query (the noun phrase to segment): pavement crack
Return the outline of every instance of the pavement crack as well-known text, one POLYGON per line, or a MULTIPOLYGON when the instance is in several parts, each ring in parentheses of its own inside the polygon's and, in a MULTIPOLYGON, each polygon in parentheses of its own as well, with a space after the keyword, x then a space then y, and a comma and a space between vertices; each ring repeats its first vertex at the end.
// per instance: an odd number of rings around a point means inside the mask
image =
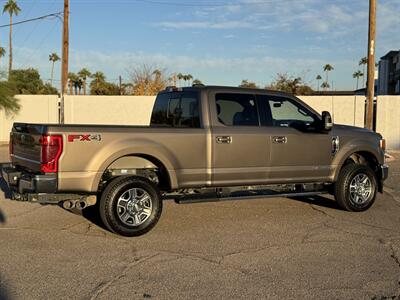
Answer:
POLYGON ((101 283, 95 288, 90 297, 91 300, 93 300, 103 293, 111 286, 116 282, 122 278, 126 276, 127 271, 134 266, 136 266, 149 260, 153 258, 158 255, 160 254, 158 253, 155 254, 136 259, 133 261, 129 263, 122 269, 120 273, 119 273, 110 280, 106 282, 101 283))

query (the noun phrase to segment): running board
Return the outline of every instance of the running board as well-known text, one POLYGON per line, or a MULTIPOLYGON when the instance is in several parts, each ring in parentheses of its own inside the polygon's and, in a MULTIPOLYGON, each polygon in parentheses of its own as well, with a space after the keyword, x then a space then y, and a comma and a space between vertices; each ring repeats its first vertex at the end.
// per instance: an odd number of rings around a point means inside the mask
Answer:
POLYGON ((219 196, 215 194, 209 197, 201 197, 199 194, 179 196, 174 199, 176 203, 181 204, 187 204, 209 202, 231 201, 238 200, 263 199, 264 198, 289 197, 300 197, 313 196, 323 194, 327 191, 311 191, 309 192, 300 192, 278 193, 248 193, 248 195, 242 193, 239 195, 233 195, 219 196))

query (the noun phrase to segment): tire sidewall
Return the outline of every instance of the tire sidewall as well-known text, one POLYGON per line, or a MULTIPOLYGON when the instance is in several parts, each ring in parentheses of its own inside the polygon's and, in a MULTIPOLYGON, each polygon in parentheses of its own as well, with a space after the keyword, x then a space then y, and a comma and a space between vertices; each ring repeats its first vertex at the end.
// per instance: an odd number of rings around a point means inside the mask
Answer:
POLYGON ((125 178, 118 178, 111 182, 103 192, 100 203, 100 211, 103 221, 108 228, 115 233, 116 233, 126 236, 137 236, 145 233, 152 229, 158 221, 162 210, 162 203, 158 189, 152 182, 145 178, 133 177, 127 177, 125 178), (131 188, 140 188, 146 191, 151 196, 152 212, 149 218, 143 223, 137 226, 130 226, 122 222, 119 218, 117 210, 117 203, 120 196, 131 188))

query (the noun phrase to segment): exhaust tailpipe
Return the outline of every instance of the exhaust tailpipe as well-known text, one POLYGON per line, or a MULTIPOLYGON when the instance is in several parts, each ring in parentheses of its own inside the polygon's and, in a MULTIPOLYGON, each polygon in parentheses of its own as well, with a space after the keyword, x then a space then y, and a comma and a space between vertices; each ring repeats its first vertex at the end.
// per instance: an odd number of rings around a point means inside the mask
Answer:
POLYGON ((75 205, 77 206, 75 207, 81 210, 85 209, 87 206, 87 205, 86 201, 77 200, 75 205))
POLYGON ((75 206, 75 202, 70 200, 67 200, 63 202, 63 208, 69 210, 73 209, 75 206))

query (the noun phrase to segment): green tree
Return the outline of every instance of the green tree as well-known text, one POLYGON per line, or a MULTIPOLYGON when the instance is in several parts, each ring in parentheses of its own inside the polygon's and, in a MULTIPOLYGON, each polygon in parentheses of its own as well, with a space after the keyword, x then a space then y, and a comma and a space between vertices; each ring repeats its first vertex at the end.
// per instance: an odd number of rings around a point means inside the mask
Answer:
POLYGON ((14 87, 16 94, 56 94, 58 93, 57 89, 56 89, 49 84, 44 84, 37 69, 30 68, 28 69, 22 69, 12 70, 9 76, 9 81, 14 87))
POLYGON ((13 15, 18 15, 21 10, 15 0, 8 0, 5 4, 3 8, 3 14, 8 12, 10 19, 9 39, 9 67, 8 72, 10 75, 12 68, 12 58, 13 60, 12 51, 12 29, 13 19, 13 15))
POLYGON ((203 85, 202 81, 198 79, 194 79, 192 83, 194 85, 203 85))
POLYGON ((364 73, 365 75, 365 69, 368 62, 368 61, 367 57, 362 57, 364 58, 361 58, 359 62, 359 66, 362 66, 363 68, 362 75, 363 73, 362 77, 363 87, 365 87, 365 81, 364 77, 365 79, 364 73))
POLYGON ((325 82, 327 83, 329 82, 328 73, 333 70, 334 70, 333 66, 329 65, 331 64, 326 64, 323 68, 324 72, 326 72, 326 78, 325 82))
POLYGON ((359 70, 353 73, 353 78, 357 79, 356 80, 356 90, 358 90, 359 78, 362 77, 363 77, 363 73, 359 70))
POLYGON ((258 85, 257 87, 256 83, 249 81, 247 79, 243 79, 245 80, 242 80, 240 85, 239 86, 239 87, 246 88, 258 88, 258 85))
POLYGON ((269 85, 266 86, 266 89, 281 91, 297 95, 307 95, 312 93, 313 92, 312 88, 305 83, 303 81, 301 77, 297 76, 293 76, 286 74, 278 73, 275 78, 273 82, 269 85))
POLYGON ((98 71, 91 75, 92 80, 90 84, 90 93, 93 95, 120 95, 120 89, 118 85, 106 81, 106 78, 103 72, 98 71))
POLYGON ((319 92, 319 86, 320 88, 319 82, 322 78, 321 75, 318 74, 316 77, 317 83, 317 89, 319 92))
POLYGON ((4 57, 6 53, 6 51, 4 47, 0 47, 0 58, 4 57))
POLYGON ((87 79, 91 76, 91 72, 86 68, 82 68, 78 73, 78 75, 81 79, 83 83, 83 92, 85 96, 87 92, 87 79))
POLYGON ((6 114, 12 114, 10 115, 17 113, 20 108, 18 101, 14 96, 16 92, 15 86, 16 85, 11 82, 7 81, 0 81, 0 110, 4 110, 6 114))
POLYGON ((55 62, 56 62, 60 60, 60 57, 56 54, 58 53, 53 53, 49 55, 49 61, 53 62, 52 63, 51 70, 51 79, 50 83, 52 87, 53 85, 54 68, 55 62))

